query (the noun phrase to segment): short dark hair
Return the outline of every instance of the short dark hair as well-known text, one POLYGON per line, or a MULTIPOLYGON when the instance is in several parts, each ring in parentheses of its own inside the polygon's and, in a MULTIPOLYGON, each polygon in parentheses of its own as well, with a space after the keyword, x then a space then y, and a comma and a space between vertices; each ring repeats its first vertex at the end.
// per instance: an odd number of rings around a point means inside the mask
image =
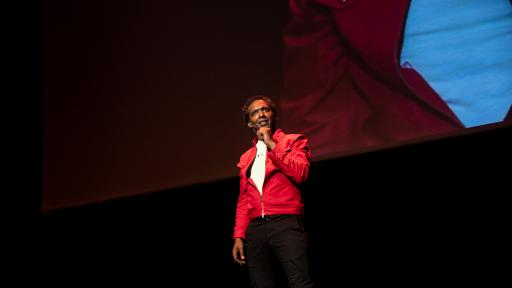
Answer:
POLYGON ((275 117, 277 117, 277 106, 275 102, 269 97, 264 95, 254 95, 256 96, 252 96, 247 99, 242 107, 243 120, 245 124, 249 122, 249 113, 248 109, 251 104, 252 103, 257 100, 262 100, 266 102, 270 107, 275 117))

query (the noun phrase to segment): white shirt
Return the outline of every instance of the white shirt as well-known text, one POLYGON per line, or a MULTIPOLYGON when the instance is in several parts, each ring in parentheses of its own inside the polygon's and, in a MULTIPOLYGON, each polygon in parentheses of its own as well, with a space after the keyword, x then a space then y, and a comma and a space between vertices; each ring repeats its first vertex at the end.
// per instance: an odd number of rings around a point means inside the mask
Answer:
POLYGON ((262 195, 262 189, 264 182, 265 175, 265 171, 266 167, 265 167, 267 147, 263 141, 259 140, 256 145, 256 156, 253 164, 251 170, 251 177, 260 193, 262 195))

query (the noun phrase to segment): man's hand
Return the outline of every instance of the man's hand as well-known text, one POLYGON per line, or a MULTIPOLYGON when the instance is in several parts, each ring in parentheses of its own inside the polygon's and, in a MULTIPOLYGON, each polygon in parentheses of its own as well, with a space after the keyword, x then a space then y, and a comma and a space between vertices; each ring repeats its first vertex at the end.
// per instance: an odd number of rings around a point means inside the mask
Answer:
POLYGON ((276 144, 272 138, 272 132, 271 128, 267 127, 260 127, 256 132, 258 140, 262 140, 267 146, 271 151, 275 146, 276 144))
POLYGON ((242 239, 240 238, 236 238, 233 245, 232 254, 234 261, 240 265, 242 265, 246 264, 244 247, 244 243, 242 239))

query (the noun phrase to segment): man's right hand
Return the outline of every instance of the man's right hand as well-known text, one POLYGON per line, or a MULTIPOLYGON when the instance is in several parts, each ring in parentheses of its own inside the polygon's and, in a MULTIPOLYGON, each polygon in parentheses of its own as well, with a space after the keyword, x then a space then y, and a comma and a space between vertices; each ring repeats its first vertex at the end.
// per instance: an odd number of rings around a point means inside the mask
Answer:
POLYGON ((244 247, 244 243, 243 239, 239 238, 235 238, 234 245, 233 244, 232 254, 234 261, 240 265, 242 265, 246 264, 244 247))
POLYGON ((256 132, 258 140, 260 140, 264 142, 267 147, 271 150, 276 146, 276 144, 273 139, 272 136, 272 132, 271 128, 267 127, 260 127, 256 132))

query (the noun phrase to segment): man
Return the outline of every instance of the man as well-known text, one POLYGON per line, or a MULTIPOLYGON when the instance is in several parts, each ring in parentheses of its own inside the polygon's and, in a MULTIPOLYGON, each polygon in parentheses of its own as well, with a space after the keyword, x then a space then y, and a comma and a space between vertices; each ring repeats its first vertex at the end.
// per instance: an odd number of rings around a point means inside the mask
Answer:
POLYGON ((240 161, 237 165, 240 169, 240 192, 237 205, 234 232, 234 243, 232 251, 234 261, 241 265, 248 264, 248 269, 253 287, 275 287, 272 260, 276 255, 286 274, 291 287, 314 287, 310 277, 306 253, 305 234, 302 221, 303 205, 300 189, 296 186, 307 179, 310 165, 310 154, 308 142, 304 135, 294 134, 286 134, 280 129, 276 129, 277 108, 273 101, 268 97, 260 95, 248 99, 242 109, 245 123, 257 135, 253 141, 253 146, 240 157, 240 161))
POLYGON ((283 93, 280 97, 280 108, 286 113, 280 122, 288 129, 307 134, 317 156, 333 153, 345 153, 362 148, 396 144, 406 140, 447 134, 464 128, 512 120, 510 109, 512 101, 512 23, 512 6, 509 0, 484 1, 474 0, 391 1, 355 0, 289 0, 292 17, 285 30, 284 77, 283 93))

